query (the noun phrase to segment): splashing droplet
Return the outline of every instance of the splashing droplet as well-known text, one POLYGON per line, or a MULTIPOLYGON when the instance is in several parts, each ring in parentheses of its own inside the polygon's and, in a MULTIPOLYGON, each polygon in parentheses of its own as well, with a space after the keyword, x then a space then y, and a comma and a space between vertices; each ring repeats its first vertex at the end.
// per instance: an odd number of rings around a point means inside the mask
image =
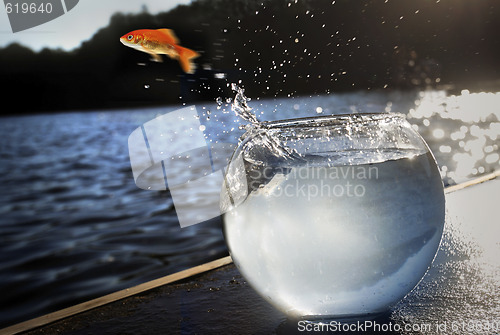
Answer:
POLYGON ((223 101, 221 97, 217 97, 216 99, 217 109, 220 109, 223 103, 223 101))

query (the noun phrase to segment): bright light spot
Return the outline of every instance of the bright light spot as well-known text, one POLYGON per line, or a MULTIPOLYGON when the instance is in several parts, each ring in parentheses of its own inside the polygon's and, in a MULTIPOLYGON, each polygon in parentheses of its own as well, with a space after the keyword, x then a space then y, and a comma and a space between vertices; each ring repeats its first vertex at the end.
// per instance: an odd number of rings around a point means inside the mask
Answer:
POLYGON ((451 151, 451 147, 449 146, 443 145, 439 147, 440 152, 446 153, 450 153, 451 151))
POLYGON ((200 131, 204 131, 206 128, 206 126, 204 125, 200 125, 199 128, 200 131))
POLYGON ((429 126, 430 125, 430 121, 428 119, 424 119, 423 121, 423 125, 425 126, 429 126))
POLYGON ((445 133, 443 130, 443 129, 438 128, 433 131, 433 136, 438 139, 440 139, 444 137, 445 133))
POLYGON ((497 153, 493 153, 486 156, 485 161, 490 164, 499 161, 500 157, 500 155, 497 153))
POLYGON ((482 129, 478 128, 480 127, 476 125, 472 125, 470 128, 470 134, 473 136, 477 137, 481 137, 483 132, 482 133, 482 129))
POLYGON ((465 137, 465 133, 461 132, 453 132, 450 136, 451 139, 455 141, 456 140, 460 139, 464 139, 465 137))
POLYGON ((316 113, 318 113, 319 114, 323 112, 323 111, 322 107, 319 107, 319 105, 316 109, 316 113))
POLYGON ((465 177, 470 174, 473 169, 476 162, 476 158, 475 160, 470 154, 466 153, 455 153, 453 156, 453 160, 457 161, 457 166, 455 172, 455 176, 459 177, 465 177))
POLYGON ((465 148, 464 146, 465 151, 469 151, 472 155, 472 156, 476 161, 484 158, 484 153, 483 149, 486 140, 485 137, 481 137, 475 140, 470 140, 465 143, 465 148))
POLYGON ((500 123, 491 123, 490 125, 490 129, 484 131, 484 135, 489 136, 491 140, 496 141, 498 136, 500 135, 500 123))
POLYGON ((497 107, 500 105, 500 92, 494 93, 487 93, 483 92, 477 93, 471 93, 467 90, 462 90, 461 95, 455 96, 456 95, 448 96, 445 91, 425 91, 420 93, 420 97, 419 104, 415 103, 416 108, 411 111, 411 116, 415 118, 428 118, 436 114, 440 115, 444 119, 460 120, 466 122, 474 122, 485 121, 492 116, 496 116, 496 119, 500 119, 500 108, 497 107))

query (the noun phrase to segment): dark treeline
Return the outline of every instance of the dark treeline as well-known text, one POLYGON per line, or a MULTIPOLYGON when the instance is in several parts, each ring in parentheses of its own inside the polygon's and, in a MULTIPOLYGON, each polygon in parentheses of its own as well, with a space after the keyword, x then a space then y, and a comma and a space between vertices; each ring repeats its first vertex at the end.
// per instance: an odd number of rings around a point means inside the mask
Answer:
POLYGON ((14 113, 76 109, 130 107, 144 105, 177 103, 211 99, 225 94, 228 82, 241 80, 251 97, 287 96, 330 93, 346 90, 387 89, 474 83, 499 79, 500 39, 500 6, 496 0, 387 1, 263 0, 262 4, 251 0, 195 0, 189 5, 181 5, 168 12, 152 15, 145 11, 134 15, 117 13, 112 17, 108 26, 98 31, 93 37, 71 52, 47 49, 36 53, 18 44, 13 44, 0 50, 0 72, 4 97, 13 102, 4 113, 14 113), (199 69, 192 75, 183 74, 177 62, 165 58, 163 63, 150 62, 149 55, 124 47, 119 41, 119 37, 132 30, 145 28, 172 28, 184 46, 197 50, 202 56, 195 60, 199 69))

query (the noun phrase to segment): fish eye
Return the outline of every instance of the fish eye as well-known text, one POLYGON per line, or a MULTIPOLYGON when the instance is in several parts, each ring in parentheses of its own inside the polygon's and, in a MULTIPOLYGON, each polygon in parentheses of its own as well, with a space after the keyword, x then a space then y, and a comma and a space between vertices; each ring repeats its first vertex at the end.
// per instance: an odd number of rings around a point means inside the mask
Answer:
POLYGON ((128 39, 129 41, 133 39, 133 35, 128 35, 127 37, 127 41, 128 39))

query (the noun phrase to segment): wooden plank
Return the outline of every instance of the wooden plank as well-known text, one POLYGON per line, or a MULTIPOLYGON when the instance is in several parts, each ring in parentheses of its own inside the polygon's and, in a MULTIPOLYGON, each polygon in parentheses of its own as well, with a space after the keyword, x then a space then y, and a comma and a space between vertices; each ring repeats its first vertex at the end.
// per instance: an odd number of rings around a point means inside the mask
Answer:
MULTIPOLYGON (((223 258, 191 268, 151 281, 138 285, 134 287, 116 292, 64 309, 2 329, 0 330, 0 334, 4 335, 9 335, 27 331, 84 312, 116 301, 171 283, 197 275, 223 266, 232 263, 232 257, 228 256, 223 258)), ((500 177, 500 170, 493 172, 463 183, 444 188, 446 194, 475 185, 500 177)))
POLYGON ((76 305, 33 319, 23 322, 14 325, 0 330, 0 334, 5 335, 15 334, 37 328, 62 319, 105 305, 146 291, 187 278, 218 268, 228 264, 232 263, 232 257, 228 256, 223 258, 219 259, 188 269, 154 280, 126 289, 119 291, 76 305))
POLYGON ((484 182, 490 180, 500 177, 500 170, 499 170, 494 171, 494 172, 480 176, 480 177, 458 184, 446 187, 445 192, 446 194, 454 192, 458 190, 464 189, 464 188, 479 184, 484 182))

